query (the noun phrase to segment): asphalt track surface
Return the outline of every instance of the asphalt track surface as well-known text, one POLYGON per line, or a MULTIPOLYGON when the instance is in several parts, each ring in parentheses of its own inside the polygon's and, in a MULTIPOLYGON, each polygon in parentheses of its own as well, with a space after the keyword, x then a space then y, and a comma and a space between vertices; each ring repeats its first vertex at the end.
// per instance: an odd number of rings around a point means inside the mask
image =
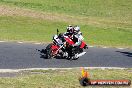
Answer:
POLYGON ((124 49, 108 48, 100 48, 94 47, 90 48, 86 51, 87 53, 83 56, 78 59, 79 60, 74 60, 58 59, 52 58, 54 59, 47 59, 43 58, 43 55, 37 50, 41 50, 45 48, 46 46, 47 45, 37 44, 21 43, 23 44, 16 43, 12 43, 2 42, 4 43, 0 43, 0 69, 18 69, 35 68, 63 68, 80 67, 119 67, 128 68, 132 68, 132 49, 124 49))

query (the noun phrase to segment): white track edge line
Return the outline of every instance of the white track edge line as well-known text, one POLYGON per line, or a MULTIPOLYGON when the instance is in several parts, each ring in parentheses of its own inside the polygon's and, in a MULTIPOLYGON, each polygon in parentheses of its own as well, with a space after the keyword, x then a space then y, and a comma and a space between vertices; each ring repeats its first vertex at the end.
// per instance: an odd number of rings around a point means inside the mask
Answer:
MULTIPOLYGON (((128 48, 124 48, 120 47, 121 48, 116 47, 116 48, 121 50, 126 49, 128 48)), ((37 43, 31 43, 33 44, 37 44, 35 45, 43 44, 39 42, 37 43)), ((111 48, 113 47, 109 47, 103 46, 105 47, 100 47, 103 48, 111 48)), ((91 48, 93 47, 97 47, 95 46, 87 46, 91 48)), ((25 42, 16 42, 21 44, 25 42)), ((0 41, 0 43, 5 42, 7 41, 0 41)))
POLYGON ((93 46, 87 46, 90 47, 95 47, 93 46))
POLYGON ((0 41, 1 43, 6 41, 0 41))
POLYGON ((109 48, 107 47, 101 47, 104 48, 109 48))
MULTIPOLYGON (((0 69, 0 73, 13 72, 18 72, 28 70, 65 70, 76 69, 80 69, 82 67, 76 67, 72 68, 33 68, 19 69, 0 69)), ((103 69, 101 70, 110 69, 118 69, 121 70, 126 69, 128 68, 115 67, 83 67, 86 69, 103 69)))
POLYGON ((121 49, 121 50, 126 48, 118 48, 116 49, 121 49))
POLYGON ((19 43, 24 43, 22 42, 16 42, 19 43))
POLYGON ((35 44, 43 44, 41 43, 32 43, 35 44))

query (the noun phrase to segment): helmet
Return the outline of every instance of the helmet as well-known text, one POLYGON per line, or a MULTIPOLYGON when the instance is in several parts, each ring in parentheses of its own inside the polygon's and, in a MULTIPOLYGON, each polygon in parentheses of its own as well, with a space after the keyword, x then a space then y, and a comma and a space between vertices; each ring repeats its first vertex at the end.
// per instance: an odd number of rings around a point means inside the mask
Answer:
POLYGON ((67 32, 71 34, 72 32, 73 34, 73 26, 71 25, 70 24, 67 28, 67 32))
POLYGON ((73 33, 74 32, 76 34, 80 32, 80 27, 79 26, 75 26, 74 29, 73 33))

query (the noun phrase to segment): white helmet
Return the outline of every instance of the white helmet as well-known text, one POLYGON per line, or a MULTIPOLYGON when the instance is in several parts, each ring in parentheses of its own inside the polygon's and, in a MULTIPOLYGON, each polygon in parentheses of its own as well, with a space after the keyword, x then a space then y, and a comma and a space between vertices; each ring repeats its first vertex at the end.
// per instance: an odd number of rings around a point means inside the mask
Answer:
POLYGON ((81 27, 77 26, 75 27, 74 28, 74 33, 79 33, 80 29, 80 28, 81 27))

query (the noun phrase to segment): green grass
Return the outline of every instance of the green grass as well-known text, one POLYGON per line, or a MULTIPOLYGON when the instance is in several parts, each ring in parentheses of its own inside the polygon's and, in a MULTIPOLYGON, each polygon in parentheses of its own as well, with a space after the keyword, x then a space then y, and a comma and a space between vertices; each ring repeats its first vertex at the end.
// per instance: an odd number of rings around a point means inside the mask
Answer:
POLYGON ((39 16, 36 18, 29 15, 30 16, 24 16, 21 14, 13 15, 9 16, 11 15, 6 14, 7 16, 4 15, 0 16, 0 40, 15 41, 25 41, 46 42, 50 42, 52 38, 52 35, 56 33, 56 29, 58 28, 62 31, 60 32, 65 32, 66 30, 65 29, 68 24, 80 25, 81 26, 81 30, 83 33, 85 40, 88 44, 94 45, 120 47, 118 46, 127 47, 132 47, 132 9, 131 0, 80 0, 0 0, 0 5, 5 5, 9 7, 10 8, 17 7, 21 8, 20 11, 23 11, 23 9, 27 9, 36 11, 38 14, 41 13, 51 14, 56 17, 58 18, 54 19, 45 19, 39 18, 39 16))
MULTIPOLYGON (((79 80, 78 80, 81 75, 81 71, 78 69, 75 69, 71 70, 37 70, 29 71, 28 74, 25 74, 19 76, 13 77, 4 78, 0 78, 0 88, 54 88, 84 88, 79 84, 79 80), (37 71, 37 75, 36 73, 37 71)), ((132 70, 131 69, 119 70, 106 69, 104 70, 98 69, 94 69, 92 70, 88 70, 89 74, 90 74, 90 78, 91 80, 100 79, 127 79, 132 81, 132 73, 131 75, 132 70)), ((102 87, 96 86, 85 87, 87 88, 128 88, 128 86, 123 87, 121 86, 100 86, 102 87)), ((27 73, 27 71, 25 72, 27 73)))
MULTIPOLYGON (((26 41, 43 42, 51 42, 53 34, 56 34, 56 30, 57 28, 60 29, 60 32, 64 32, 67 30, 65 29, 68 24, 69 23, 61 22, 53 22, 48 20, 44 20, 32 18, 26 17, 20 17, 4 16, 0 16, 0 40, 13 41, 26 41)), ((126 30, 121 28, 106 28, 96 27, 88 25, 80 25, 82 30, 81 30, 84 36, 85 40, 88 44, 96 45, 100 45, 117 46, 131 46, 132 44, 132 39, 131 41, 132 35, 130 34, 132 34, 130 30, 126 30)))
POLYGON ((56 29, 59 28, 59 29, 63 28, 62 26, 66 25, 62 23, 61 23, 46 21, 35 19, 23 17, 7 17, 3 16, 1 17, 0 18, 0 26, 1 24, 0 31, 0 37, 2 41, 2 39, 7 40, 13 40, 28 41, 50 42, 52 39, 53 34, 56 34, 56 29))
POLYGON ((131 12, 132 6, 131 4, 132 2, 131 0, 82 0, 84 1, 80 0, 49 0, 51 1, 47 0, 0 0, 0 4, 1 3, 9 5, 14 5, 20 7, 28 8, 42 11, 47 12, 45 11, 49 12, 53 12, 54 14, 54 12, 67 14, 74 15, 90 16, 99 17, 104 17, 117 18, 121 19, 123 18, 127 18, 127 20, 131 20, 132 18, 131 19, 132 10, 131 12))

